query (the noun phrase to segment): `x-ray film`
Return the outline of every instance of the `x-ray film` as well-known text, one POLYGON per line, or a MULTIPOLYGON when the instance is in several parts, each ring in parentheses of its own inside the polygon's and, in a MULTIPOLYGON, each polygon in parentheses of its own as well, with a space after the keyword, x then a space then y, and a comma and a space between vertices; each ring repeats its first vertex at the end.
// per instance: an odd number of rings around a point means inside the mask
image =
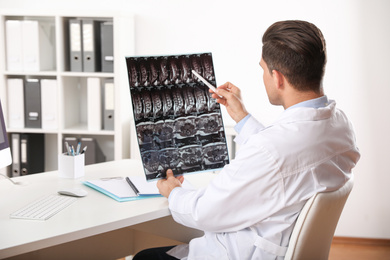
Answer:
POLYGON ((220 106, 208 91, 208 87, 190 72, 194 70, 215 87, 216 82, 211 53, 195 54, 160 56, 134 57, 126 57, 131 98, 138 144, 147 180, 152 180, 165 178, 167 169, 172 169, 175 175, 220 169, 229 162, 225 132, 223 124, 220 106))

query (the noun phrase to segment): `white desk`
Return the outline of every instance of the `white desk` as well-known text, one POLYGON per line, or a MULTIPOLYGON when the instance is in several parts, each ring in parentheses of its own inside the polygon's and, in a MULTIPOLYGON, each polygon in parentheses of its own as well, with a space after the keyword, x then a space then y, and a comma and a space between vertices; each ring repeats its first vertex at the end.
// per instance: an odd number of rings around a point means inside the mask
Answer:
MULTIPOLYGON (((155 231, 154 234, 165 235, 183 242, 202 234, 198 231, 184 228, 181 232, 182 226, 178 225, 174 227, 175 233, 172 228, 167 226, 174 222, 169 219, 170 214, 168 207, 167 199, 163 197, 126 202, 118 202, 101 193, 83 185, 80 181, 106 177, 115 176, 144 175, 141 163, 135 160, 122 160, 86 166, 84 178, 75 179, 59 179, 57 171, 48 172, 15 178, 16 181, 28 182, 26 186, 14 185, 6 179, 0 179, 0 258, 6 258, 45 248, 51 247, 76 240, 83 239, 104 233, 129 227, 134 227, 139 230, 155 231), (9 215, 30 202, 45 195, 56 194, 58 190, 65 187, 80 187, 90 192, 87 196, 82 198, 46 221, 10 219, 9 215), (163 219, 164 227, 152 221, 163 219)), ((194 186, 199 187, 208 182, 212 177, 213 173, 203 173, 186 176, 194 186)))

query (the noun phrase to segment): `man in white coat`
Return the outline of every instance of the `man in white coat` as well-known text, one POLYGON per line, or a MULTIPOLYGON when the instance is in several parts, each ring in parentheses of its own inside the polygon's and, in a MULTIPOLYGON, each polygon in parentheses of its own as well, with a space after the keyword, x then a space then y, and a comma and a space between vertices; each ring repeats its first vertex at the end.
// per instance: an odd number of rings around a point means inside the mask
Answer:
POLYGON ((284 259, 290 236, 296 220, 305 202, 316 193, 335 190, 343 186, 352 177, 352 170, 360 157, 352 127, 345 114, 337 108, 335 101, 329 100, 323 91, 322 84, 326 61, 326 47, 324 38, 320 30, 313 24, 303 21, 282 21, 271 25, 263 35, 263 46, 260 64, 263 70, 264 84, 271 104, 283 106, 285 110, 274 123, 266 127, 260 123, 247 112, 242 102, 239 88, 228 82, 218 88, 212 96, 221 104, 225 106, 230 116, 237 122, 236 129, 238 134, 235 140, 240 146, 235 159, 218 174, 207 187, 197 190, 187 190, 181 187, 184 176, 174 177, 172 170, 167 170, 167 178, 159 181, 157 185, 161 194, 168 198, 170 210, 175 221, 184 225, 205 231, 203 237, 193 239, 188 245, 144 250, 136 255, 133 259, 230 259, 234 260, 251 259, 284 259))

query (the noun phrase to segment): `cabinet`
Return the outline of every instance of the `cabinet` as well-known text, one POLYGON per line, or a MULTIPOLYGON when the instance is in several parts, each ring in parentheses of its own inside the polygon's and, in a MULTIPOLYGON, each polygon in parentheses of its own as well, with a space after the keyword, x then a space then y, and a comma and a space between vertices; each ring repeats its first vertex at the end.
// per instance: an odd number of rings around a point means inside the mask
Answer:
MULTIPOLYGON (((104 11, 90 12, 66 12, 62 13, 42 12, 30 12, 21 14, 16 11, 8 10, 0 10, 0 96, 3 106, 10 142, 12 133, 40 133, 44 135, 45 143, 45 171, 56 170, 58 166, 58 155, 63 149, 63 138, 68 137, 93 137, 104 152, 107 161, 116 160, 130 157, 130 128, 131 106, 125 57, 134 55, 134 19, 132 13, 104 11), (8 100, 9 80, 14 78, 23 79, 56 79, 57 94, 53 98, 56 102, 58 126, 54 129, 30 128, 16 128, 8 127, 10 118, 8 112, 11 105, 15 106, 12 100, 8 100), (113 72, 77 72, 71 71, 69 56, 70 50, 69 21, 73 19, 86 19, 113 22, 113 72), (24 21, 39 21, 48 24, 53 50, 40 48, 46 58, 51 58, 53 64, 51 69, 45 70, 40 69, 34 71, 22 69, 18 70, 7 68, 7 52, 10 44, 6 29, 7 20, 24 21), (88 78, 98 78, 101 82, 109 78, 114 84, 114 125, 113 130, 88 130, 88 97, 87 86, 88 78)), ((13 40, 15 45, 20 44, 17 40, 13 40)))

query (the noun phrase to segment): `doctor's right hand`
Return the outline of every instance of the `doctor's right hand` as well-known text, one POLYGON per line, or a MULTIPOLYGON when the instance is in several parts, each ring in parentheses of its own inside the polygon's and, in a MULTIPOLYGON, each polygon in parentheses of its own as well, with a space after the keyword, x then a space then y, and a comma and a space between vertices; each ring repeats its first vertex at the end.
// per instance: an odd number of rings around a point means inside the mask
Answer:
POLYGON ((227 82, 217 88, 216 93, 210 90, 209 89, 210 93, 213 93, 212 97, 217 99, 216 101, 226 107, 227 111, 233 120, 237 123, 247 116, 248 113, 244 105, 241 97, 241 93, 240 89, 231 83, 227 82), (218 95, 222 96, 224 98, 220 98, 218 95))

